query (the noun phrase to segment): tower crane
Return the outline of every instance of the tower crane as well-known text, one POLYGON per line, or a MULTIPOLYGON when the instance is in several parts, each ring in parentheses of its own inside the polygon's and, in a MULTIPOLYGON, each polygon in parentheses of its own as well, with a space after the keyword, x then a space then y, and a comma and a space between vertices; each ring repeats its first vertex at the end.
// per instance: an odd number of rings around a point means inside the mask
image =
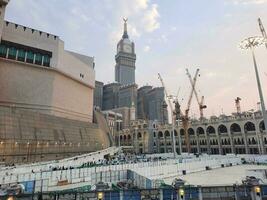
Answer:
MULTIPOLYGON (((190 73, 189 73, 188 69, 186 69, 186 73, 189 79, 194 93, 198 104, 199 106, 200 115, 200 119, 201 121, 204 117, 204 115, 203 110, 207 108, 206 104, 205 106, 204 103, 204 96, 201 97, 201 99, 199 99, 196 89, 194 85, 194 82, 192 78, 190 73)), ((198 68, 196 73, 200 72, 199 71, 199 70, 198 68)))
MULTIPOLYGON (((262 19, 258 18, 258 21, 260 29, 261 32, 263 37, 267 39, 267 35, 261 20, 262 19)), ((266 48, 267 50, 267 43, 265 43, 266 48)))
MULTIPOLYGON (((189 133, 188 135, 189 119, 189 113, 191 105, 193 95, 195 88, 196 83, 198 75, 199 75, 199 69, 197 69, 195 73, 195 75, 193 79, 191 84, 192 86, 192 87, 187 104, 186 111, 185 109, 185 113, 182 117, 182 122, 185 133, 185 141, 187 149, 188 154, 189 153, 191 152, 190 142, 189 133)), ((188 75, 189 73, 187 69, 188 75)))
POLYGON ((169 95, 166 88, 162 78, 160 74, 161 73, 158 73, 158 77, 162 85, 162 86, 164 89, 165 96, 167 100, 170 107, 172 113, 174 111, 173 108, 172 104, 170 100, 171 95, 170 97, 169 95))
MULTIPOLYGON (((175 110, 170 100, 171 99, 169 98, 174 96, 169 96, 162 78, 160 74, 158 74, 159 80, 160 80, 162 85, 164 88, 164 92, 167 99, 172 113, 172 117, 173 123, 174 125, 175 119, 174 117, 176 117, 176 119, 181 119, 183 128, 185 132, 185 140, 187 151, 189 154, 191 151, 190 144, 190 140, 188 132, 189 122, 189 113, 192 101, 193 94, 195 90, 195 87, 198 75, 199 75, 199 69, 197 69, 195 75, 193 79, 191 78, 192 82, 191 84, 192 86, 187 104, 187 106, 184 113, 182 112, 181 107, 178 100, 178 97, 176 97, 174 101, 175 106, 175 110)), ((175 148, 175 139, 173 142, 175 148)), ((191 76, 187 69, 188 74, 191 76)), ((203 97, 201 101, 203 102, 203 97)), ((174 140, 174 136, 173 134, 173 138, 174 140)), ((203 104, 204 103, 200 104, 203 105, 203 104)))
POLYGON ((173 108, 173 106, 170 100, 170 98, 173 96, 169 96, 166 88, 162 78, 160 74, 161 73, 158 73, 158 77, 161 83, 163 88, 164 88, 164 92, 170 108, 171 109, 172 125, 172 130, 173 128, 172 134, 172 138, 173 148, 174 158, 176 158, 176 144, 174 132, 175 118, 175 112, 173 108))

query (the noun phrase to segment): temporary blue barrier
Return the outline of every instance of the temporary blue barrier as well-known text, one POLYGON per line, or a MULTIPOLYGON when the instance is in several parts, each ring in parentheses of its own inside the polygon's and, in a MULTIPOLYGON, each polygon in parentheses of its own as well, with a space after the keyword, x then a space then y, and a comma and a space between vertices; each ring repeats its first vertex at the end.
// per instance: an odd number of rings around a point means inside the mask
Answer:
POLYGON ((166 200, 177 200, 177 194, 176 190, 172 189, 163 189, 163 199, 166 200))
POLYGON ((186 200, 195 199, 199 199, 199 189, 195 187, 187 187, 189 188, 185 188, 185 198, 186 200))
POLYGON ((267 195, 267 186, 262 186, 261 189, 262 189, 262 193, 263 195, 267 195))
POLYGON ((35 191, 34 190, 35 181, 27 181, 25 182, 21 182, 20 184, 24 185, 25 188, 24 193, 27 194, 31 194, 35 191))
POLYGON ((140 191, 134 191, 128 190, 130 191, 123 191, 123 199, 126 200, 141 200, 141 196, 140 191))
POLYGON ((120 193, 118 192, 108 191, 110 192, 105 192, 104 199, 107 200, 120 200, 120 193))

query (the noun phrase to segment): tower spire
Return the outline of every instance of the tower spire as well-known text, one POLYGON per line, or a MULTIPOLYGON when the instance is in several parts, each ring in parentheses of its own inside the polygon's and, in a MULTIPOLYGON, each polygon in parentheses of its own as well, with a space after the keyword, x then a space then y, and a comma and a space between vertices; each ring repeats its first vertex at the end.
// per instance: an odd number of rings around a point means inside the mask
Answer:
POLYGON ((128 38, 130 37, 128 37, 127 28, 127 24, 128 18, 123 18, 124 24, 124 32, 122 37, 123 39, 128 38))

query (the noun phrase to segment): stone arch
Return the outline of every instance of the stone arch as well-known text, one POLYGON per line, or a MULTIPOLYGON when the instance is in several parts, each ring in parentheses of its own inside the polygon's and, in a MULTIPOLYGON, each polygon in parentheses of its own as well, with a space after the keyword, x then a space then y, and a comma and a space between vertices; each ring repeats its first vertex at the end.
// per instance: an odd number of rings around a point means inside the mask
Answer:
POLYGON ((241 128, 240 125, 236 124, 238 123, 233 123, 230 127, 231 133, 240 132, 241 132, 241 128))
POLYGON ((251 144, 257 144, 257 143, 254 137, 253 137, 251 142, 253 143, 251 144))
POLYGON ((126 142, 127 137, 125 134, 123 137, 124 142, 125 140, 126 142))
POLYGON ((181 137, 183 135, 185 135, 185 130, 184 129, 180 129, 180 133, 181 137))
POLYGON ((160 131, 158 133, 158 138, 162 138, 163 137, 163 133, 164 132, 160 131))
POLYGON ((194 135, 194 129, 193 128, 189 128, 188 131, 189 136, 190 135, 194 135))
POLYGON ((170 137, 170 133, 167 129, 164 133, 165 137, 170 137))
POLYGON ((202 127, 198 127, 196 131, 198 135, 202 135, 206 133, 205 132, 203 128, 202 127))
POLYGON ((218 129, 218 133, 221 134, 227 133, 228 131, 226 126, 222 124, 220 125, 219 125, 218 129))
POLYGON ((131 140, 131 135, 128 135, 128 140, 131 140))
POLYGON ((265 124, 263 120, 259 123, 259 128, 260 132, 266 131, 265 130, 265 124))
POLYGON ((142 136, 141 132, 138 132, 138 139, 142 138, 142 136))
POLYGON ((212 126, 208 126, 207 131, 206 129, 207 133, 208 134, 215 134, 216 132, 214 127, 212 126))
POLYGON ((174 135, 175 137, 179 135, 178 134, 176 130, 174 130, 174 135))
POLYGON ((250 131, 255 131, 255 124, 249 121, 250 122, 245 123, 244 128, 245 132, 250 131))

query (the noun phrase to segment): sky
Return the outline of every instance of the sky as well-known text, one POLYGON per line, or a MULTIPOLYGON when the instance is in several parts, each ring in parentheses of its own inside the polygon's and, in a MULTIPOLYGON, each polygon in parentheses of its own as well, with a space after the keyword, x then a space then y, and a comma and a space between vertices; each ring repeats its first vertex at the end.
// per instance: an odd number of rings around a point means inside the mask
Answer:
MULTIPOLYGON (((123 28, 123 17, 128 18, 128 32, 130 39, 134 41, 137 58, 136 65, 136 81, 139 87, 149 84, 157 87, 161 85, 157 77, 157 72, 162 75, 169 94, 176 95, 180 87, 179 98, 183 109, 185 111, 191 87, 185 68, 188 68, 193 77, 196 69, 200 68, 200 74, 196 86, 199 96, 205 96, 206 107, 205 116, 225 114, 230 114, 236 110, 234 100, 237 96, 241 98, 241 107, 242 111, 257 109, 257 103, 259 99, 252 59, 250 51, 239 51, 238 44, 247 37, 261 35, 257 20, 260 17, 267 30, 267 0, 157 0, 18 0, 11 0, 7 8, 5 19, 9 21, 57 35, 65 42, 65 49, 95 57, 95 63, 96 79, 105 83, 109 83, 114 81, 116 45, 122 36, 123 28)), ((256 54, 264 95, 267 101, 267 50, 263 46, 256 50, 256 54)), ((197 103, 194 96, 193 98, 190 116, 199 116, 197 103)))

